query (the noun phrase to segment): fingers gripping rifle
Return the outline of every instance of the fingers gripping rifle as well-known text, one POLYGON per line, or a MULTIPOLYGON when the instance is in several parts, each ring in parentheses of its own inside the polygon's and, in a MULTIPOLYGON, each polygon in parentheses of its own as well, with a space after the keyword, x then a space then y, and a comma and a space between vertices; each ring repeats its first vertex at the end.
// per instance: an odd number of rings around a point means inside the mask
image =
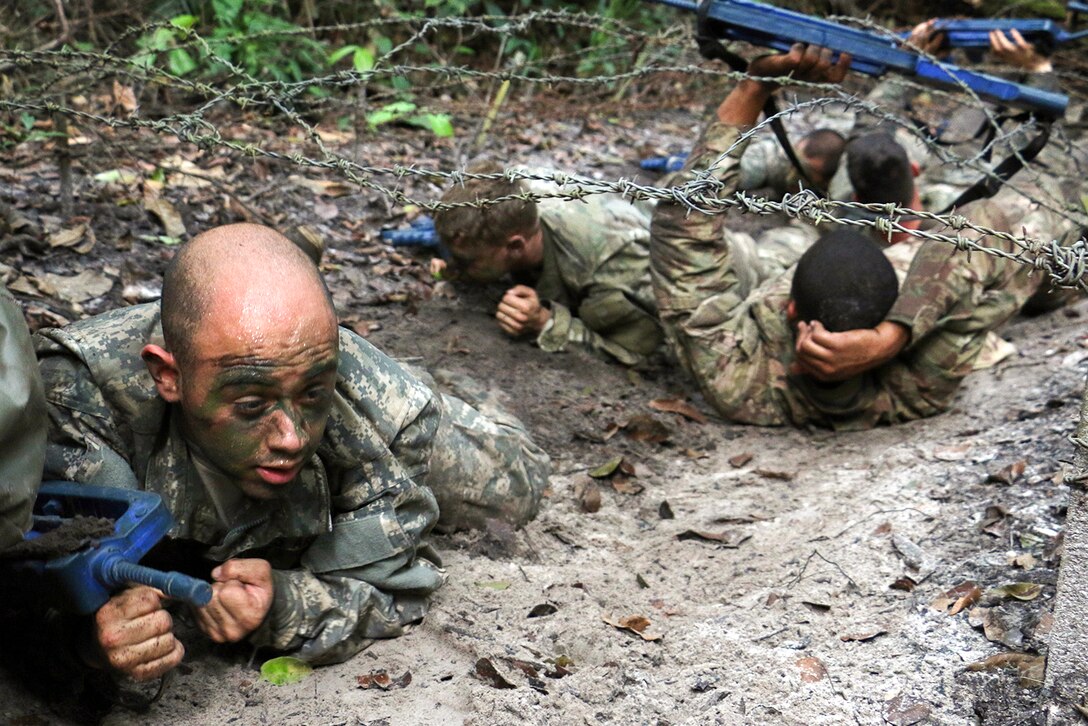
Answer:
MULTIPOLYGON (((900 46, 898 39, 891 35, 881 35, 749 0, 651 0, 659 3, 698 13, 696 37, 703 57, 722 59, 737 71, 747 67, 743 59, 725 49, 718 41, 722 39, 741 41, 786 52, 796 43, 822 46, 838 53, 848 53, 852 56, 851 69, 872 76, 895 72, 929 86, 957 92, 970 91, 985 100, 1022 109, 1042 122, 1042 131, 1027 146, 997 166, 992 175, 965 192, 957 201, 957 206, 992 194, 1000 183, 1009 178, 1039 153, 1049 137, 1049 123, 1063 116, 1069 100, 1064 94, 1016 83, 933 60, 900 46)), ((789 158, 807 183, 807 178, 780 124, 771 124, 789 158)), ((770 117, 776 112, 770 104, 763 111, 770 117)))

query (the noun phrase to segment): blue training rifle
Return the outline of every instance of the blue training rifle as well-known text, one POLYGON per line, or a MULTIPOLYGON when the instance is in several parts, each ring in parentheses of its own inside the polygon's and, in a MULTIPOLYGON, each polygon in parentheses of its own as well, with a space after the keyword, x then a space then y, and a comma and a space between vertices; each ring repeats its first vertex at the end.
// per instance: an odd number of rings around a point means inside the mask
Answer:
POLYGON ((969 89, 983 99, 1024 109, 1052 118, 1063 116, 1069 101, 1065 95, 1015 83, 991 76, 932 61, 913 51, 900 47, 898 38, 892 35, 884 36, 749 0, 707 0, 702 8, 696 0, 652 0, 672 7, 699 13, 703 32, 718 38, 745 42, 786 52, 796 43, 823 46, 839 53, 849 53, 852 57, 851 69, 876 77, 890 71, 909 76, 928 85, 956 91, 969 89))
POLYGON ((645 171, 664 172, 672 172, 680 170, 683 166, 687 159, 688 153, 682 153, 669 156, 656 156, 646 158, 640 161, 640 168, 645 171))
POLYGON ((78 517, 97 517, 113 521, 113 532, 84 543, 77 550, 42 559, 33 556, 5 561, 0 575, 31 603, 50 603, 72 613, 92 614, 108 601, 111 594, 129 584, 142 584, 157 588, 168 596, 201 607, 210 602, 213 593, 209 583, 177 572, 164 572, 138 564, 139 560, 166 535, 173 525, 173 519, 159 495, 154 492, 85 485, 69 482, 44 482, 40 488, 34 505, 32 529, 24 539, 34 540, 78 517))
POLYGON ((433 219, 426 215, 421 215, 411 222, 407 228, 397 229, 386 229, 381 231, 381 239, 395 246, 412 246, 439 247, 439 240, 433 219))

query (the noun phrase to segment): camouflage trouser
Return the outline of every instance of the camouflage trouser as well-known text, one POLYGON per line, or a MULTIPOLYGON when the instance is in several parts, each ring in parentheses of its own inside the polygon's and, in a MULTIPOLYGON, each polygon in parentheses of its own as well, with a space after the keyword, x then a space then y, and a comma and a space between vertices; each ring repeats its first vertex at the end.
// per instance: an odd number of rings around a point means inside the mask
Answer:
POLYGON ((424 482, 432 491, 439 505, 440 515, 436 529, 444 532, 482 528, 488 519, 498 519, 519 526, 531 521, 536 515, 550 473, 550 459, 531 439, 520 421, 501 407, 492 393, 470 379, 443 371, 434 371, 432 375, 415 366, 410 370, 443 398, 443 414, 434 441, 428 474, 424 482))

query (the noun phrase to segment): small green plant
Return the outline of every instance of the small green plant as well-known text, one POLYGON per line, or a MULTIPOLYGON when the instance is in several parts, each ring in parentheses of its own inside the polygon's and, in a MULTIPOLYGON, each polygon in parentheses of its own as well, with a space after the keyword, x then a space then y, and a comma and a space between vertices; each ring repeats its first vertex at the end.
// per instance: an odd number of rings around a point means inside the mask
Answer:
POLYGON ((454 136, 454 131, 450 117, 446 114, 423 111, 413 101, 401 100, 389 103, 366 115, 367 124, 372 128, 391 122, 400 122, 430 130, 434 135, 441 138, 454 136))

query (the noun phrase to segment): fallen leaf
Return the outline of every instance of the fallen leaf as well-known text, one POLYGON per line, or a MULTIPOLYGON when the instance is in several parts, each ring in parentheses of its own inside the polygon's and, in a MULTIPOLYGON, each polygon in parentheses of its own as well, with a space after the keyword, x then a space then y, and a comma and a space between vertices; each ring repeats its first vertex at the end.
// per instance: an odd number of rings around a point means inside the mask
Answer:
POLYGON ((1033 569, 1037 562, 1035 557, 1029 553, 1024 553, 1013 558, 1011 564, 1020 567, 1025 570, 1029 570, 1033 569))
POLYGON ((320 218, 326 221, 330 221, 338 217, 340 213, 338 206, 333 202, 327 202, 319 200, 313 203, 312 208, 313 212, 320 218))
POLYGON ((508 589, 511 583, 507 581, 477 581, 475 584, 479 587, 500 591, 508 589))
POLYGON ((902 694, 885 703, 883 715, 885 721, 892 726, 913 726, 928 719, 931 712, 931 707, 923 702, 912 701, 902 694))
POLYGON ((668 428, 662 423, 650 415, 635 415, 623 425, 625 435, 634 440, 650 443, 663 443, 668 440, 670 433, 668 428))
POLYGON ((130 115, 137 110, 138 105, 134 91, 132 87, 123 85, 115 79, 113 82, 112 92, 114 107, 119 108, 124 111, 126 115, 130 115))
POLYGON ((844 634, 839 636, 843 642, 865 642, 876 638, 889 632, 883 629, 872 630, 860 633, 850 634, 844 634))
POLYGON ((944 447, 934 450, 933 456, 938 460, 947 462, 958 461, 966 459, 972 448, 971 444, 960 444, 944 447))
POLYGON ((987 599, 998 600, 1012 598, 1023 601, 1028 601, 1033 600, 1041 594, 1042 590, 1042 584, 1026 582, 1017 582, 1008 584, 988 590, 985 594, 987 599))
POLYGON ((596 484, 591 482, 584 487, 579 498, 582 511, 586 513, 596 513, 601 508, 601 496, 600 491, 596 484))
POLYGON ((641 484, 630 481, 627 477, 619 476, 611 479, 611 486, 616 492, 627 495, 637 495, 644 491, 645 487, 641 484))
POLYGON ((676 518, 667 500, 663 500, 658 508, 658 515, 661 520, 670 520, 676 518))
POLYGON ((727 462, 734 468, 740 468, 750 462, 755 456, 751 453, 746 452, 730 457, 727 462))
POLYGON ((273 685, 286 685, 295 683, 304 679, 313 672, 313 668, 306 662, 290 656, 284 656, 271 659, 263 663, 260 670, 262 678, 273 685))
POLYGON ((720 533, 716 533, 689 529, 680 533, 676 537, 679 541, 691 540, 707 542, 711 542, 726 548, 736 548, 752 536, 749 534, 724 531, 720 533))
POLYGON ((112 288, 115 281, 104 273, 89 269, 85 269, 77 275, 65 276, 52 273, 45 273, 34 281, 43 294, 54 295, 72 303, 80 303, 107 294, 112 288))
POLYGON ((678 399, 658 399, 652 400, 649 404, 650 408, 658 411, 678 414, 688 419, 701 424, 707 423, 707 417, 686 402, 678 399))
POLYGON ((828 613, 832 607, 828 604, 802 600, 801 604, 806 607, 815 612, 822 613, 828 613))
POLYGON ((555 613, 559 610, 556 606, 550 603, 542 603, 533 607, 528 613, 527 618, 533 618, 544 617, 555 613))
POLYGON ((796 475, 792 472, 779 470, 761 469, 756 469, 753 473, 765 478, 786 481, 792 481, 796 475))
POLYGON ((1004 537, 1007 527, 1007 523, 1008 509, 1002 505, 990 505, 985 510, 980 527, 983 532, 1000 538, 1004 537))
POLYGON ((50 247, 55 248, 59 247, 74 248, 81 242, 88 228, 86 224, 79 224, 74 227, 61 230, 53 234, 48 236, 47 240, 50 247))
POLYGON ((130 185, 136 184, 142 180, 142 176, 136 172, 126 169, 115 169, 99 173, 94 175, 94 180, 104 184, 117 183, 117 184, 130 185))
POLYGON ((892 589, 908 592, 912 592, 917 585, 915 581, 908 577, 902 577, 894 581, 889 587, 892 589))
POLYGON ((168 200, 151 193, 145 193, 143 203, 146 211, 156 216, 160 221, 168 237, 179 239, 186 235, 186 229, 180 214, 168 200))
POLYGON ((756 515, 735 515, 731 516, 728 515, 717 517, 712 521, 716 524, 749 524, 761 521, 767 521, 767 517, 756 515))
POLYGON ((589 476, 595 478, 606 478, 612 475, 619 467, 623 460, 623 456, 618 456, 587 472, 589 476))
POLYGON ((893 547, 900 555, 908 569, 913 570, 916 574, 912 579, 920 583, 933 572, 933 567, 923 549, 907 538, 895 532, 890 539, 893 547))
POLYGON ((800 671, 800 678, 803 683, 815 683, 827 677, 828 673, 823 663, 815 657, 802 657, 795 662, 800 671))
POLYGON ((356 677, 358 688, 363 689, 378 688, 385 691, 403 688, 410 684, 412 679, 410 671, 406 671, 400 678, 391 678, 386 671, 375 671, 365 675, 361 675, 356 677))
POLYGON ((322 195, 334 198, 350 194, 354 191, 353 187, 342 182, 336 181, 318 180, 308 179, 298 175, 290 175, 287 179, 297 186, 307 189, 315 194, 322 195))
POLYGON ((652 635, 645 632, 652 623, 649 619, 640 615, 629 615, 620 618, 617 622, 606 617, 602 616, 603 621, 612 626, 618 629, 627 630, 637 634, 646 641, 655 641, 660 640, 663 636, 659 634, 652 635))
POLYGON ((1016 669, 1019 673, 1021 686, 1027 688, 1037 688, 1043 686, 1046 660, 1045 656, 1035 655, 1024 653, 1000 653, 982 661, 971 664, 966 667, 966 671, 989 671, 1001 669, 1016 669))
POLYGON ((502 675, 498 671, 490 660, 486 658, 479 658, 475 665, 475 673, 484 681, 497 689, 512 689, 517 687, 510 682, 502 675))
POLYGON ((973 627, 981 627, 986 638, 992 642, 1000 643, 1012 649, 1017 649, 1023 646, 1024 638, 1019 615, 999 607, 990 608, 982 607, 977 607, 969 612, 969 624, 973 627))
POLYGON ((650 586, 646 580, 640 573, 636 573, 636 582, 641 589, 648 589, 650 586))
POLYGON ((930 604, 932 608, 952 616, 973 605, 982 597, 982 589, 974 581, 965 581, 948 590, 930 604))
POLYGON ((1026 468, 1026 460, 1020 460, 1003 468, 998 472, 989 474, 986 480, 989 483, 1002 483, 1010 485, 1019 479, 1023 474, 1026 468))

